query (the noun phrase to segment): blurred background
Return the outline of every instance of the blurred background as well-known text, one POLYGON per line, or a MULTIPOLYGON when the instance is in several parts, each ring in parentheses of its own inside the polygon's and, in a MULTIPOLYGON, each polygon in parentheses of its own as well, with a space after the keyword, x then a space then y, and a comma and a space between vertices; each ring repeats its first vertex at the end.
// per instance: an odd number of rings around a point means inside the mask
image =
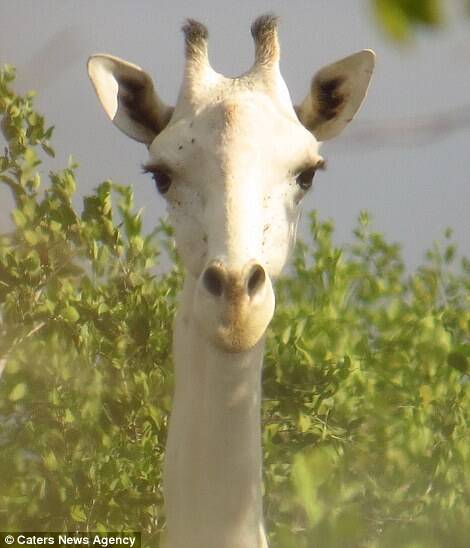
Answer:
MULTIPOLYGON (((144 226, 150 230, 165 210, 164 201, 158 196, 150 177, 141 174, 141 163, 146 161, 146 148, 128 139, 111 125, 99 105, 86 74, 86 59, 93 52, 108 52, 143 66, 154 78, 159 94, 167 103, 175 102, 183 69, 183 41, 180 28, 186 17, 198 18, 209 27, 211 63, 217 71, 234 76, 246 71, 253 62, 253 46, 249 31, 252 20, 268 10, 280 16, 281 68, 295 103, 305 96, 312 76, 320 67, 363 48, 375 49, 378 60, 369 95, 360 113, 341 137, 324 145, 321 153, 328 159, 328 170, 318 177, 315 190, 306 198, 305 209, 317 208, 321 217, 334 220, 336 241, 347 242, 361 210, 370 211, 376 228, 403 245, 404 258, 411 269, 421 262, 425 250, 450 226, 463 254, 470 254, 470 158, 469 153, 470 103, 470 22, 467 0, 342 0, 242 1, 236 4, 217 0, 166 2, 152 0, 126 1, 20 0, 0 3, 0 62, 18 67, 17 90, 23 92, 33 89, 38 92, 37 108, 55 128, 53 142, 57 157, 43 164, 43 172, 64 167, 71 153, 80 166, 78 173, 79 196, 87 193, 105 179, 135 185, 136 207, 143 207, 144 226)), ((3 187, 0 191, 0 231, 9 226, 10 197, 3 187)))

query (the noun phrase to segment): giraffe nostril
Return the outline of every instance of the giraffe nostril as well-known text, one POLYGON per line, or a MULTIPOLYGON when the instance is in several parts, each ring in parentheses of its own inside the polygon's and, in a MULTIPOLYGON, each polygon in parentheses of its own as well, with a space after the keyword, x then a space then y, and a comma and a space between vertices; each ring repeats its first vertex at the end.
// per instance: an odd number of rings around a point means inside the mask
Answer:
POLYGON ((266 278, 266 274, 264 268, 258 264, 252 266, 249 274, 247 284, 247 291, 250 298, 253 298, 260 289, 261 289, 265 282, 266 278))
POLYGON ((222 296, 224 290, 225 280, 225 271, 219 266, 213 265, 208 267, 205 271, 203 275, 203 283, 208 292, 214 296, 218 297, 222 296))

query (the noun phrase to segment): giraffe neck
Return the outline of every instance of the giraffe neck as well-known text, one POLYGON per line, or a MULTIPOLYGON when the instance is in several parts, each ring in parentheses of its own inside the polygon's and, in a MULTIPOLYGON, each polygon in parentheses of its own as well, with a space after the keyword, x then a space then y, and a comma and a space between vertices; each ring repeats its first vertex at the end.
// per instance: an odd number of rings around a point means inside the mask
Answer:
POLYGON ((268 548, 263 526, 261 485, 262 477, 262 464, 260 424, 261 374, 264 340, 260 341, 251 351, 240 353, 228 353, 221 351, 204 338, 192 318, 192 306, 194 291, 194 280, 187 278, 182 294, 174 328, 175 395, 170 422, 164 469, 164 489, 167 524, 167 548, 268 548))

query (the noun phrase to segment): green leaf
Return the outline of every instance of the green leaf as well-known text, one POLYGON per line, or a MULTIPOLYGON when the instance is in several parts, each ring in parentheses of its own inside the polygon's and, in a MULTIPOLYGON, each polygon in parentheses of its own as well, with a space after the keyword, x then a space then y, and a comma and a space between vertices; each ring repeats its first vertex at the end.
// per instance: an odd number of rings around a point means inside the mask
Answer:
POLYGON ((71 509, 71 510, 70 514, 73 520, 80 523, 86 522, 87 518, 86 514, 83 508, 83 507, 77 505, 73 505, 71 509))
POLYGON ((13 389, 11 391, 9 395, 9 400, 15 402, 20 400, 24 398, 26 394, 27 390, 26 384, 23 382, 15 385, 13 389))
POLYGON ((43 457, 43 462, 46 469, 52 472, 57 471, 59 468, 59 463, 54 452, 50 450, 46 452, 46 453, 43 457))
POLYGON ((75 418, 70 409, 66 409, 64 417, 64 423, 69 424, 74 422, 75 418))
POLYGON ((68 320, 68 321, 73 323, 77 322, 80 318, 80 314, 79 313, 75 307, 69 305, 64 309, 63 314, 64 319, 68 320))
POLYGON ((441 0, 374 0, 373 4, 375 13, 380 24, 389 37, 397 41, 403 41, 411 37, 412 33, 419 24, 428 27, 433 28, 441 25, 444 19, 441 0))
POLYGON ((35 245, 38 243, 38 237, 36 232, 32 230, 25 230, 24 233, 24 237, 25 239, 29 244, 34 246, 35 245))
POLYGON ((20 228, 24 227, 27 223, 27 219, 21 210, 15 208, 12 212, 13 221, 14 221, 16 225, 20 228))
POLYGON ((50 144, 46 142, 42 142, 41 145, 42 148, 47 155, 51 157, 55 157, 55 153, 54 149, 50 146, 50 144))
POLYGON ((455 352, 450 352, 447 357, 447 361, 448 365, 462 373, 467 373, 469 370, 469 361, 467 357, 463 353, 455 352))

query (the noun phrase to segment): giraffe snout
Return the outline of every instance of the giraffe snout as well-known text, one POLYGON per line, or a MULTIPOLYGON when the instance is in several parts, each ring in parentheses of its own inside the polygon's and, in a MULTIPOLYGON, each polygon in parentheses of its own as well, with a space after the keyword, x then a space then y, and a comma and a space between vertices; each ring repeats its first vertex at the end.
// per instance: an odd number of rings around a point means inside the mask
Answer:
POLYGON ((195 306, 196 315, 202 328, 217 345, 230 352, 237 352, 246 350, 252 347, 261 339, 272 317, 274 310, 274 293, 267 270, 256 260, 249 261, 241 268, 228 268, 223 261, 218 259, 210 262, 203 271, 200 277, 195 306))

